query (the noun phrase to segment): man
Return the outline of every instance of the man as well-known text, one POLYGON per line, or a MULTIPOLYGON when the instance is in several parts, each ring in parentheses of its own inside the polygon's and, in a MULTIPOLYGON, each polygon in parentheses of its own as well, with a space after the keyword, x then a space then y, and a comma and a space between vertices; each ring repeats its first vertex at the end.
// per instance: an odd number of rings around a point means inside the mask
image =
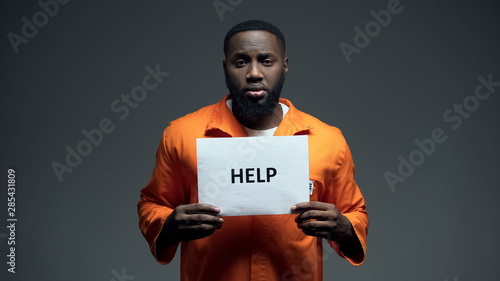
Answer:
POLYGON ((322 237, 341 255, 354 265, 362 264, 365 256, 368 220, 363 196, 353 179, 354 167, 350 151, 340 131, 297 109, 286 99, 279 98, 288 68, 288 59, 285 55, 285 40, 280 30, 267 22, 253 20, 241 23, 235 26, 227 33, 224 44, 225 59, 223 65, 226 81, 230 94, 216 104, 204 108, 171 122, 165 130, 157 152, 156 164, 150 183, 141 190, 141 198, 138 204, 141 231, 149 243, 152 254, 159 263, 168 264, 174 256, 177 248, 181 242, 181 280, 322 280, 322 237), (309 202, 299 202, 290 208, 294 214, 286 215, 220 217, 220 208, 206 204, 198 204, 196 160, 196 138, 213 137, 246 137, 259 135, 309 135, 309 152, 310 180, 315 182, 309 202))

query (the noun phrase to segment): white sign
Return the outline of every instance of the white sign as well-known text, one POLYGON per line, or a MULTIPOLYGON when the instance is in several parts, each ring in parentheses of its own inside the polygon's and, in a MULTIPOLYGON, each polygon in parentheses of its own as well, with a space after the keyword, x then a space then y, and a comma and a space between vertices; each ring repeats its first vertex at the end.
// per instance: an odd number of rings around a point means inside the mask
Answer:
POLYGON ((198 194, 199 202, 214 205, 220 208, 222 216, 254 215, 291 214, 290 207, 295 204, 309 200, 309 173, 308 136, 300 136, 247 137, 239 138, 197 138, 198 194))

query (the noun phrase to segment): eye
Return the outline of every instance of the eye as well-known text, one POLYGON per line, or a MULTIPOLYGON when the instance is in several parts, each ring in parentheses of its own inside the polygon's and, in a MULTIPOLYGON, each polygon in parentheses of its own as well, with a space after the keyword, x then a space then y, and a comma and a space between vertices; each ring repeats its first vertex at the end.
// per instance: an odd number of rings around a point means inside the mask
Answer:
POLYGON ((240 59, 238 60, 234 63, 236 67, 243 67, 248 63, 244 60, 240 59))
POLYGON ((265 66, 272 66, 274 62, 272 59, 266 59, 264 60, 263 60, 262 64, 265 66))

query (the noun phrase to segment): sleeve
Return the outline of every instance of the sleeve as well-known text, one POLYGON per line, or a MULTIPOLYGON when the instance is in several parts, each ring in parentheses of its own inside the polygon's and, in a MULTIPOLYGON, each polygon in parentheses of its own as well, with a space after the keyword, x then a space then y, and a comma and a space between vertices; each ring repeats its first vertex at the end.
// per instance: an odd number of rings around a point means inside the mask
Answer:
POLYGON ((341 252, 337 243, 333 241, 328 241, 331 247, 335 249, 339 256, 347 259, 351 264, 356 265, 362 264, 366 255, 366 244, 368 228, 368 217, 364 198, 360 190, 353 177, 355 169, 351 153, 347 144, 344 139, 345 148, 341 150, 344 158, 338 164, 339 166, 336 173, 332 175, 329 187, 325 189, 324 197, 322 199, 323 202, 331 203, 335 205, 344 216, 346 216, 351 223, 363 250, 363 257, 361 261, 355 261, 347 257, 341 252))
POLYGON ((172 213, 174 208, 179 205, 188 203, 189 193, 183 177, 178 170, 177 163, 172 162, 172 159, 178 159, 170 156, 169 149, 175 151, 173 148, 174 144, 169 137, 170 125, 164 132, 162 140, 159 145, 156 155, 156 163, 150 182, 140 191, 140 199, 138 203, 139 226, 143 235, 149 244, 151 252, 159 264, 168 264, 173 259, 179 243, 165 247, 164 249, 157 249, 156 244, 157 238, 161 231, 166 218, 172 213), (159 259, 159 251, 161 251, 163 259, 159 259))

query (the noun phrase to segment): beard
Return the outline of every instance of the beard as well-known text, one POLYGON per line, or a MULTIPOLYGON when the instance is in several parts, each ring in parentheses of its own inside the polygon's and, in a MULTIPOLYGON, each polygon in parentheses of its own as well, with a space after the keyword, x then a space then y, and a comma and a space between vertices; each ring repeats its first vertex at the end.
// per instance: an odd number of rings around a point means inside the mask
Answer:
MULTIPOLYGON (((244 93, 248 91, 246 87, 242 89, 238 89, 236 85, 230 80, 227 75, 225 77, 226 85, 230 92, 230 95, 233 100, 232 107, 233 114, 240 123, 248 128, 252 128, 264 118, 272 114, 273 114, 275 108, 279 101, 283 85, 285 81, 285 72, 283 72, 274 87, 270 89, 260 84, 268 94, 263 101, 261 100, 254 100, 250 98, 244 93)), ((258 84, 255 83, 251 85, 258 84)))

